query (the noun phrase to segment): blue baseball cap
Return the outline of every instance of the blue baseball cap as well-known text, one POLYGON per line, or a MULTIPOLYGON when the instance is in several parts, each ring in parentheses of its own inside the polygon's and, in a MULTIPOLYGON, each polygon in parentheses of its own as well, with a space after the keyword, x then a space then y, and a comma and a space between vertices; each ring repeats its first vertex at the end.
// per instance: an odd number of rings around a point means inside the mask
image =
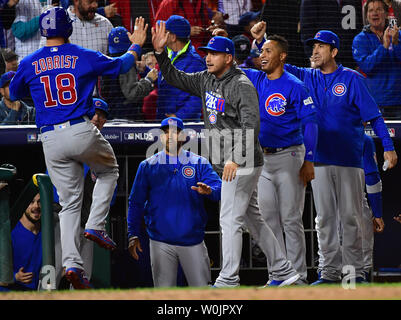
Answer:
MULTIPOLYGON (((179 15, 171 15, 166 22, 166 30, 167 30, 174 34, 179 38, 187 39, 190 37, 191 27, 189 21, 183 17, 179 15)), ((160 22, 159 20, 158 23, 160 22)))
POLYGON ((6 86, 11 80, 14 76, 16 72, 14 71, 10 71, 3 74, 0 79, 0 88, 2 88, 6 86))
POLYGON ((316 33, 316 34, 314 38, 307 39, 306 42, 307 45, 312 46, 316 42, 320 42, 332 45, 333 46, 338 49, 339 49, 340 45, 340 41, 338 37, 334 32, 327 30, 321 30, 316 33))
POLYGON ((128 34, 128 30, 124 27, 120 26, 112 29, 109 34, 108 39, 108 50, 110 54, 121 53, 126 52, 130 46, 131 45, 131 41, 129 39, 128 34))
POLYGON ((170 126, 174 126, 181 130, 185 129, 184 128, 184 125, 182 119, 175 117, 169 117, 162 120, 160 129, 161 127, 162 131, 163 129, 170 126))
POLYGON ((239 26, 243 26, 243 27, 248 25, 251 21, 258 20, 261 12, 260 11, 256 12, 250 11, 251 12, 247 12, 240 16, 238 23, 239 26))
POLYGON ((104 100, 97 98, 93 98, 93 110, 98 109, 104 111, 106 114, 107 117, 109 114, 108 109, 108 105, 104 100))
POLYGON ((220 36, 216 36, 212 38, 208 42, 207 46, 197 48, 203 51, 208 51, 223 52, 228 54, 235 55, 235 49, 233 41, 228 38, 220 36))

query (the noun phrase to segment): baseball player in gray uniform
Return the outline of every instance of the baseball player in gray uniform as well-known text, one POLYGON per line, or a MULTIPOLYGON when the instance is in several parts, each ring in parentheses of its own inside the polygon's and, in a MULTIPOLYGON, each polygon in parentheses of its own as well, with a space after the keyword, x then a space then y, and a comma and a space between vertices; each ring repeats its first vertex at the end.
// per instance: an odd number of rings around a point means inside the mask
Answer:
POLYGON ((240 281, 239 272, 242 244, 242 229, 245 224, 266 255, 270 265, 273 279, 270 285, 282 286, 292 284, 298 280, 299 276, 286 257, 273 233, 264 220, 259 211, 257 200, 257 183, 262 170, 263 156, 258 137, 260 121, 258 96, 255 88, 243 72, 233 64, 234 44, 230 39, 218 36, 211 39, 206 47, 201 48, 207 52, 206 62, 207 70, 201 72, 189 74, 178 70, 172 66, 164 49, 168 36, 163 21, 152 29, 152 40, 158 62, 163 76, 167 82, 202 99, 204 121, 211 148, 210 150, 211 162, 216 172, 222 176, 222 187, 220 217, 220 224, 222 235, 222 269, 213 286, 218 287, 233 287, 238 286, 240 281))

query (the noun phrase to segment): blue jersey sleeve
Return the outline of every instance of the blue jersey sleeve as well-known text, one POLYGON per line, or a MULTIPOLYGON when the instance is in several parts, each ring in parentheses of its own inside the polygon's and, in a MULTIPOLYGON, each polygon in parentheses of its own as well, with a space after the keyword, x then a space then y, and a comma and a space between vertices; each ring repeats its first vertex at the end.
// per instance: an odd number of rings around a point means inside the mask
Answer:
POLYGON ((21 100, 23 98, 29 96, 29 88, 26 84, 25 76, 24 71, 25 73, 26 68, 24 65, 24 60, 22 60, 18 68, 16 73, 12 79, 9 86, 10 98, 11 101, 21 100))
POLYGON ((313 163, 317 145, 318 131, 316 112, 316 107, 307 87, 302 85, 296 87, 296 96, 293 102, 297 112, 297 117, 301 120, 301 124, 305 127, 304 134, 304 143, 306 151, 305 154, 305 160, 312 161, 313 163))
POLYGON ((377 218, 382 218, 382 185, 379 172, 377 165, 375 145, 373 139, 365 134, 364 141, 364 146, 363 159, 367 196, 369 204, 372 210, 373 214, 377 218))
POLYGON ((148 190, 149 186, 148 181, 146 175, 146 162, 142 162, 139 166, 136 175, 131 191, 128 201, 129 206, 128 209, 127 221, 128 229, 128 238, 134 236, 138 236, 140 233, 141 225, 146 203, 148 199, 148 190))
POLYGON ((376 152, 375 145, 373 139, 369 136, 365 134, 364 137, 363 162, 365 175, 372 173, 379 172, 377 164, 376 156, 376 152))
POLYGON ((284 67, 285 71, 286 71, 292 74, 302 81, 305 81, 305 77, 308 71, 308 68, 297 67, 293 65, 287 64, 285 64, 284 67))
POLYGON ((204 163, 201 163, 202 172, 201 177, 201 181, 198 182, 202 182, 211 187, 212 191, 211 195, 206 196, 213 201, 219 201, 221 197, 221 186, 222 182, 220 178, 217 174, 213 169, 209 162, 205 159, 204 158, 204 163))
POLYGON ((388 129, 386 125, 382 116, 380 116, 376 118, 372 120, 371 119, 371 124, 374 131, 377 136, 381 139, 383 147, 385 152, 394 150, 394 146, 391 138, 388 132, 388 129))
POLYGON ((241 68, 241 69, 246 75, 255 87, 256 87, 260 78, 260 74, 265 72, 249 68, 241 68))
POLYGON ((87 50, 89 55, 88 60, 91 64, 94 71, 98 76, 105 75, 113 76, 117 77, 120 73, 124 59, 120 57, 116 58, 112 58, 105 55, 99 52, 95 52, 89 53, 91 51, 87 50))
POLYGON ((352 101, 355 106, 360 110, 360 115, 363 121, 367 122, 380 116, 381 114, 379 110, 378 106, 371 94, 362 75, 354 73, 353 71, 348 71, 353 73, 353 78, 351 81, 351 88, 350 92, 352 101))
POLYGON ((297 112, 297 117, 301 120, 302 124, 309 122, 317 122, 316 115, 316 107, 307 87, 305 85, 301 85, 297 87, 295 94, 295 98, 293 102, 297 112))

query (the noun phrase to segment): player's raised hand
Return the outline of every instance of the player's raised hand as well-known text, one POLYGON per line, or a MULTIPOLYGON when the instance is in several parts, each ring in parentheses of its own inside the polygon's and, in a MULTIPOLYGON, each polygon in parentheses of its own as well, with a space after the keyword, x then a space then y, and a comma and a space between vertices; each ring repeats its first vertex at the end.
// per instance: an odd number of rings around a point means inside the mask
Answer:
POLYGON ((130 238, 129 240, 129 244, 128 249, 131 255, 135 260, 139 260, 139 257, 137 253, 137 248, 141 253, 142 251, 142 250, 140 242, 138 238, 130 238))
POLYGON ((197 183, 198 187, 194 186, 191 187, 191 189, 196 191, 200 194, 205 195, 209 195, 213 192, 212 191, 211 187, 204 183, 200 182, 197 183))
POLYGON ((131 43, 136 44, 137 44, 142 47, 146 40, 146 34, 148 26, 148 24, 145 24, 145 19, 142 17, 140 17, 135 19, 135 24, 134 31, 132 34, 128 32, 129 40, 130 38, 131 43))
POLYGON ((260 21, 251 28, 251 34, 255 40, 259 43, 261 42, 266 32, 267 25, 265 21, 260 21))
POLYGON ((309 182, 315 178, 314 170, 314 166, 313 162, 312 162, 305 160, 300 170, 299 176, 304 186, 306 186, 308 182, 309 182))
POLYGON ((397 163, 398 159, 396 152, 393 149, 392 151, 388 151, 384 152, 384 158, 385 162, 387 159, 388 163, 388 169, 394 168, 397 163))
POLYGON ((109 18, 110 18, 114 17, 117 13, 118 8, 116 6, 115 8, 116 4, 117 3, 113 3, 109 5, 104 7, 106 17, 109 18))
POLYGON ((166 32, 165 22, 161 21, 160 23, 156 23, 154 28, 153 26, 152 29, 152 43, 154 48, 156 52, 160 53, 163 52, 164 48, 167 44, 168 32, 166 32))

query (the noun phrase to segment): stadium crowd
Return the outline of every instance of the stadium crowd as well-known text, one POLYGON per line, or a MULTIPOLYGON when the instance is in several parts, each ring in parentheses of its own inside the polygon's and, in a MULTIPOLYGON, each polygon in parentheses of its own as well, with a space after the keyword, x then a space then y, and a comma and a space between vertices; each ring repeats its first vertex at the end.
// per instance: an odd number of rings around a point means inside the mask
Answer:
MULTIPOLYGON (((173 16, 166 27, 172 37, 167 45, 172 64, 185 72, 205 71, 204 53, 197 48, 206 44, 212 36, 212 32, 219 28, 226 30, 229 38, 233 39, 236 49, 236 63, 242 67, 260 69, 259 51, 249 30, 259 21, 268 21, 267 34, 283 35, 289 43, 288 63, 304 67, 309 65, 310 47, 304 42, 319 30, 331 30, 341 38, 341 49, 337 57, 338 62, 363 74, 374 98, 386 119, 401 119, 401 100, 400 89, 401 67, 398 56, 398 33, 389 41, 387 27, 399 19, 401 12, 400 2, 387 0, 370 10, 365 9, 366 0, 357 1, 284 1, 246 0, 241 1, 205 0, 200 1, 156 0, 143 1, 45 0, 1 0, 0 5, 0 44, 3 60, 0 72, 16 71, 20 60, 44 45, 44 40, 39 31, 39 15, 46 7, 59 5, 67 9, 74 22, 74 32, 69 41, 113 57, 123 54, 130 45, 126 32, 131 31, 134 18, 141 15, 153 26, 160 20, 166 21, 173 16)), ((186 121, 201 121, 201 100, 167 84, 163 78, 153 56, 149 35, 141 58, 131 70, 117 79, 99 78, 93 97, 103 98, 110 105, 109 122, 141 122, 158 121, 169 115, 175 115, 186 121)), ((6 101, 1 105, 0 124, 34 124, 34 117, 26 117, 26 112, 17 110, 19 117, 9 115, 14 109, 6 101)), ((35 108, 29 95, 22 102, 30 108, 35 108)))

